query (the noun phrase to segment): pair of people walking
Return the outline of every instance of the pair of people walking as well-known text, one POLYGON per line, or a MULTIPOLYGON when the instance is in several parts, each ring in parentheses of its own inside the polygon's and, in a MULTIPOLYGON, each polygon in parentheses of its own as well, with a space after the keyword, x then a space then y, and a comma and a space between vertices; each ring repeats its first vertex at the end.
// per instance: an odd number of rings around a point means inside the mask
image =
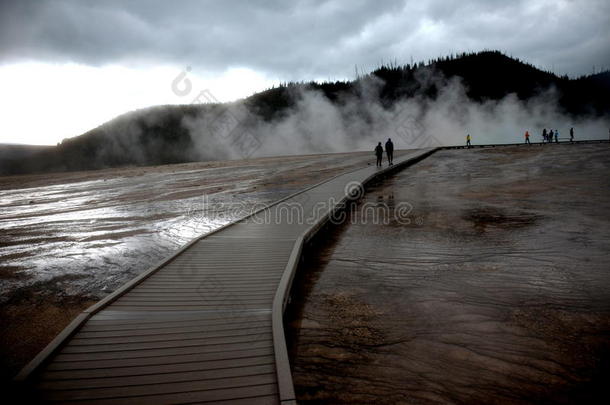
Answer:
MULTIPOLYGON (((385 144, 385 149, 389 165, 393 165, 393 153, 394 147, 393 143, 389 137, 385 144)), ((376 156, 377 160, 376 166, 380 167, 382 164, 383 152, 383 148, 381 142, 379 142, 374 151, 376 156)))

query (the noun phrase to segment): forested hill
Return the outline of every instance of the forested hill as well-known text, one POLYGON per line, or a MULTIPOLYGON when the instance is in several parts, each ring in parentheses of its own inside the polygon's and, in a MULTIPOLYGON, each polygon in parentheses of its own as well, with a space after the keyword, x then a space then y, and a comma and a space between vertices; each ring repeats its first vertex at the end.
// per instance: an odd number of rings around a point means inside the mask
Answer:
MULTIPOLYGON (((295 108, 304 91, 317 91, 332 103, 339 106, 347 100, 363 98, 363 83, 375 82, 377 100, 385 109, 404 99, 435 100, 444 86, 457 78, 463 83, 468 97, 475 103, 498 100, 512 94, 525 101, 551 90, 556 94, 559 107, 563 113, 573 116, 609 117, 610 112, 610 71, 573 79, 561 77, 495 51, 486 51, 442 58, 412 65, 385 65, 352 81, 288 83, 253 95, 244 100, 231 104, 245 107, 249 117, 245 124, 256 122, 272 123, 280 121, 295 108)), ((223 109, 223 105, 197 105, 159 106, 127 113, 79 136, 67 139, 57 146, 37 152, 32 156, 7 157, 1 154, 0 173, 9 174, 48 171, 82 170, 129 165, 148 165, 174 163, 198 160, 211 160, 227 158, 218 148, 206 150, 193 138, 192 127, 185 126, 185 121, 216 114, 223 109)))
MULTIPOLYGON (((422 95, 432 98, 436 97, 439 87, 452 78, 457 77, 461 79, 467 89, 467 94, 473 101, 498 100, 513 93, 523 100, 533 97, 550 88, 554 88, 559 92, 560 106, 569 114, 578 115, 582 114, 605 115, 610 114, 610 71, 574 79, 544 71, 517 59, 511 58, 498 51, 486 51, 478 53, 466 54, 403 66, 384 66, 375 70, 368 75, 382 79, 383 85, 380 95, 385 103, 390 104, 402 99, 422 95), (431 72, 440 73, 445 77, 441 80, 422 81, 421 76, 426 76, 431 72)), ((291 104, 294 87, 304 86, 321 90, 330 100, 338 100, 346 93, 358 93, 357 80, 349 82, 290 84, 256 94, 247 99, 247 103, 265 117, 272 117, 291 104)), ((437 80, 440 75, 433 75, 437 80)))

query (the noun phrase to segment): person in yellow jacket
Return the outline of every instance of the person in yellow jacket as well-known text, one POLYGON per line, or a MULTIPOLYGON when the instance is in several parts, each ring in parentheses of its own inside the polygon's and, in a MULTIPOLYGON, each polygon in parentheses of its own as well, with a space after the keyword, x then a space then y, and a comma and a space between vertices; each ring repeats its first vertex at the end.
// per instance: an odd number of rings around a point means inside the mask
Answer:
POLYGON ((466 141, 466 145, 469 149, 472 145, 471 144, 471 138, 470 134, 467 134, 466 141))

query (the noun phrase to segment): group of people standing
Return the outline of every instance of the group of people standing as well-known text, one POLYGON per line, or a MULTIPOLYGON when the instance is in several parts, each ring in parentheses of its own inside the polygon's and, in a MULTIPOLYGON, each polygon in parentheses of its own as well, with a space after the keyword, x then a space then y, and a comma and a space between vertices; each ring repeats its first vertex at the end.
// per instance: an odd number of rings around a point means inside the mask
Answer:
MULTIPOLYGON (((558 129, 551 129, 547 132, 545 127, 542 132, 542 143, 550 143, 552 142, 559 143, 559 139, 560 133, 558 129)), ((394 145, 389 137, 385 144, 385 149, 389 165, 393 165, 393 155, 394 145)), ((383 153, 384 149, 380 141, 374 150, 377 160, 376 166, 382 166, 383 153)), ((471 135, 467 133, 466 140, 466 145, 468 148, 472 147, 471 140, 471 135)), ((525 143, 531 145, 529 131, 526 130, 524 137, 525 137, 525 143)), ((574 128, 572 127, 569 132, 570 136, 569 141, 574 142, 574 128)), ((609 137, 610 135, 610 129, 609 131, 609 137)))
MULTIPOLYGON (((558 129, 551 129, 547 132, 545 127, 542 132, 542 143, 553 143, 551 142, 559 143, 560 133, 558 129)), ((570 142, 573 142, 574 138, 574 128, 572 127, 569 132, 570 136, 570 142)), ((529 140, 529 134, 526 130, 526 143, 530 143, 529 140)))
MULTIPOLYGON (((393 143, 389 137, 385 144, 385 150, 387 155, 388 163, 389 165, 393 165, 393 153, 394 147, 393 143)), ((377 160, 376 166, 382 166, 383 151, 384 150, 380 141, 374 150, 377 160)))
MULTIPOLYGON (((550 143, 554 141, 555 143, 559 143, 560 133, 558 129, 551 129, 547 132, 545 127, 542 132, 542 143, 550 143)), ((527 130, 524 135, 525 143, 531 145, 530 138, 530 134, 527 130)), ((471 141, 471 137, 469 133, 466 137, 466 147, 470 148, 472 146, 471 141)), ((570 136, 569 141, 572 142, 574 141, 574 128, 572 127, 569 132, 570 136)))

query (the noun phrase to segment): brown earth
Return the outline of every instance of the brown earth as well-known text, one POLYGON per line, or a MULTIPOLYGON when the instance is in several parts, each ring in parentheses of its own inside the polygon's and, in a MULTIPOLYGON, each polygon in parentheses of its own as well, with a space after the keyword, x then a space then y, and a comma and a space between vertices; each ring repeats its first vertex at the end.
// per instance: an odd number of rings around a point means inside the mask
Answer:
POLYGON ((554 145, 442 151, 370 188, 346 221, 307 251, 308 260, 295 281, 288 332, 295 387, 299 403, 330 404, 610 404, 607 383, 610 379, 610 276, 610 148, 606 145, 554 145), (389 221, 363 216, 364 211, 373 209, 396 214, 399 206, 410 208, 406 217, 391 216, 389 221))

